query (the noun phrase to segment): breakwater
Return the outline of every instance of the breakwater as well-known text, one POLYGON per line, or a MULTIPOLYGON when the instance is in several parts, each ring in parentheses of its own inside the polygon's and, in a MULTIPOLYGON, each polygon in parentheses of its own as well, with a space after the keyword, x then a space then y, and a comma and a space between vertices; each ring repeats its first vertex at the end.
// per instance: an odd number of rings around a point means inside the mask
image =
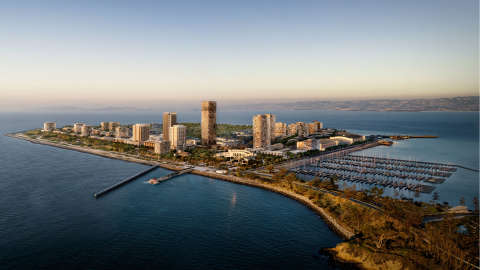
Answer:
POLYGON ((158 166, 153 166, 149 168, 136 174, 125 179, 113 185, 106 188, 99 192, 93 194, 95 195, 92 195, 96 198, 98 198, 120 187, 121 186, 126 184, 138 178, 139 177, 144 175, 158 168, 158 166))

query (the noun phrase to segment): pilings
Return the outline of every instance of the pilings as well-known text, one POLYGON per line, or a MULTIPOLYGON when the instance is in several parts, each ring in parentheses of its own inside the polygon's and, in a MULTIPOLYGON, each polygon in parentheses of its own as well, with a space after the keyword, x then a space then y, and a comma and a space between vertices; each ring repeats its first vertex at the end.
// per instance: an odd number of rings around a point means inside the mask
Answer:
POLYGON ((145 170, 138 173, 119 182, 111 186, 106 188, 99 192, 93 194, 94 198, 98 198, 119 187, 131 181, 156 169, 159 166, 152 166, 145 170))

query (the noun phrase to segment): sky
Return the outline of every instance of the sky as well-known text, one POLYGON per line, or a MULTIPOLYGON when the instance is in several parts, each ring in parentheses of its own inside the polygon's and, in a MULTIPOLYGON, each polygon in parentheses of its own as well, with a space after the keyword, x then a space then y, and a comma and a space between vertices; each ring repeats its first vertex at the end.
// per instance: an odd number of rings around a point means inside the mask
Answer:
POLYGON ((355 1, 334 0, 330 1, 246 1, 45 1, 0 1, 0 108, 28 108, 38 106, 82 105, 99 106, 150 106, 163 103, 196 101, 204 99, 212 99, 227 102, 245 102, 263 100, 313 100, 388 98, 445 97, 478 95, 478 19, 478 0, 355 1))

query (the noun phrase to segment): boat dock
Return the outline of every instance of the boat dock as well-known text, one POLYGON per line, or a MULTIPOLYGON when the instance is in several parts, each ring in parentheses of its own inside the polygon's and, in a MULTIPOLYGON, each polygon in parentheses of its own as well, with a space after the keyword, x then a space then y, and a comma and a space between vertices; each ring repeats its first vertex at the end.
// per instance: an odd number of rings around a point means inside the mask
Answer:
POLYGON ((364 184, 382 186, 397 189, 402 189, 417 192, 430 193, 436 188, 430 185, 426 185, 418 182, 424 182, 430 184, 441 184, 454 173, 457 169, 455 165, 449 164, 385 158, 348 154, 326 157, 321 159, 313 160, 309 163, 291 170, 294 173, 324 178, 336 177, 342 181, 364 184))
POLYGON ((138 173, 119 182, 111 186, 106 188, 99 192, 93 194, 94 198, 98 198, 119 187, 138 178, 139 177, 148 173, 159 167, 157 166, 152 166, 147 169, 138 173))
POLYGON ((155 182, 151 184, 157 184, 166 181, 175 177, 181 176, 181 175, 192 172, 194 170, 191 168, 187 168, 182 170, 170 173, 162 177, 158 178, 154 180, 155 182))

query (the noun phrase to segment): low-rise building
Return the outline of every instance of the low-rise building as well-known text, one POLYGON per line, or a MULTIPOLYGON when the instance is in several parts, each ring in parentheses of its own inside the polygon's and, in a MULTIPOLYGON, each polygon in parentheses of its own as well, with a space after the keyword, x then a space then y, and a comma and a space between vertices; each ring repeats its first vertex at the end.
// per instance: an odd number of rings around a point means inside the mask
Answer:
POLYGON ((194 146, 200 144, 201 141, 198 139, 192 138, 194 139, 186 139, 186 146, 194 146))
POLYGON ((43 131, 50 132, 55 130, 56 128, 56 123, 54 122, 44 122, 43 129, 43 131))
POLYGON ((156 141, 154 145, 154 153, 162 155, 168 153, 170 150, 170 142, 168 141, 156 141))
POLYGON ((339 145, 350 145, 354 143, 354 139, 349 137, 341 136, 334 136, 329 138, 332 140, 333 140, 337 141, 339 145))
POLYGON ((366 139, 366 137, 362 135, 352 134, 348 134, 350 135, 346 135, 354 140, 354 143, 359 142, 364 142, 366 139))
POLYGON ((216 143, 221 146, 227 147, 231 147, 238 146, 240 144, 240 140, 236 139, 224 138, 220 137, 216 137, 216 143))
POLYGON ((287 157, 287 152, 289 151, 275 150, 262 150, 257 153, 259 153, 267 155, 279 156, 285 158, 287 157))
POLYGON ((339 145, 338 141, 329 139, 321 139, 317 140, 317 146, 320 151, 324 151, 328 148, 333 147, 339 145))
POLYGON ((255 153, 247 149, 229 149, 227 152, 223 152, 215 154, 216 157, 222 157, 229 158, 233 159, 238 160, 245 158, 254 157, 255 155, 255 153))
POLYGON ((94 129, 92 128, 90 133, 92 134, 90 135, 100 135, 101 133, 102 132, 98 129, 94 129))
POLYGON ((319 150, 318 145, 318 144, 317 140, 313 139, 306 139, 308 140, 298 141, 296 144, 298 150, 319 150))

